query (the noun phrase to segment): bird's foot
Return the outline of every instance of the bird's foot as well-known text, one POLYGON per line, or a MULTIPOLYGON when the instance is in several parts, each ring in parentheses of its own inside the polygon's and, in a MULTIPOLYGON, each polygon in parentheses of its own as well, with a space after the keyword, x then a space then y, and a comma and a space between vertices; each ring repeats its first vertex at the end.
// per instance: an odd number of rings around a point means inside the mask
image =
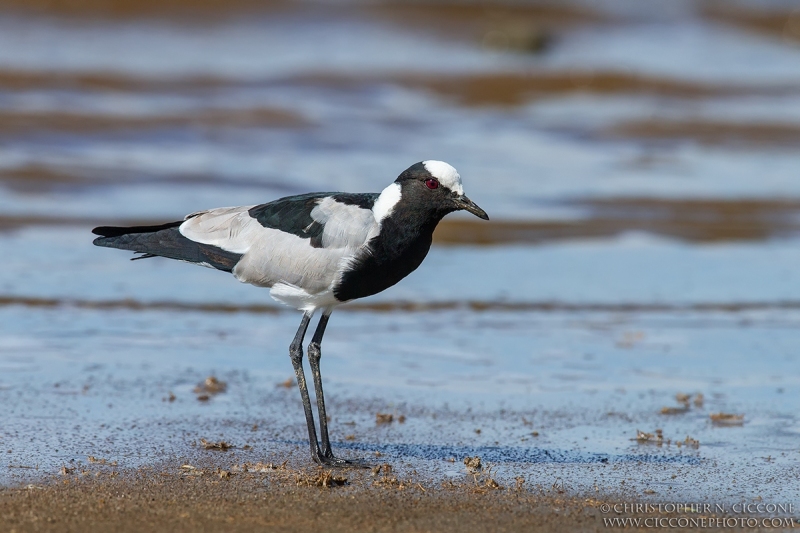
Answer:
POLYGON ((335 457, 331 451, 326 454, 320 453, 314 455, 313 458, 316 463, 320 465, 336 468, 371 468, 375 465, 365 460, 357 459, 346 459, 335 457))

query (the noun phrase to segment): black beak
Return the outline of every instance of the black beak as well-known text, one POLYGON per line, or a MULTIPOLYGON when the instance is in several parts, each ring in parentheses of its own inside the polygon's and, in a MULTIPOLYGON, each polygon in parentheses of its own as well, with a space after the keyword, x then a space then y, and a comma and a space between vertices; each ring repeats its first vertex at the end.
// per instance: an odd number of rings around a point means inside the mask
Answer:
POLYGON ((489 217, 486 212, 473 202, 466 196, 461 196, 455 199, 455 203, 458 210, 465 210, 484 220, 489 220, 489 217))

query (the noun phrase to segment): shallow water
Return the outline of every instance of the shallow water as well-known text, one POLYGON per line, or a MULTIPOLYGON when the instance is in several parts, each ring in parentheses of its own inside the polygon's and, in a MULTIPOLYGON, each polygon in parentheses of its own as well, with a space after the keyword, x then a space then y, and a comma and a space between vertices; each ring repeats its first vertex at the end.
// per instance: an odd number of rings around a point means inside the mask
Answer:
POLYGON ((358 5, 339 10, 307 4, 250 12, 251 6, 213 7, 191 19, 145 4, 118 12, 0 9, 0 328, 0 449, 5 454, 0 484, 16 484, 94 455, 132 467, 196 454, 200 437, 237 443, 239 458, 305 460, 304 425, 297 390, 275 386, 293 374, 285 351, 300 317, 225 274, 159 259, 130 263, 126 253, 91 247, 92 225, 174 220, 202 208, 247 205, 310 190, 378 191, 411 163, 430 157, 450 161, 461 171, 468 194, 493 217, 485 226, 459 214, 448 218, 421 269, 389 291, 334 314, 325 341, 323 364, 336 444, 352 455, 380 452, 408 469, 424 466, 442 478, 463 474, 462 456, 479 454, 509 480, 519 474, 542 486, 560 479, 581 493, 655 490, 654 498, 797 500, 798 379, 800 164, 800 58, 791 6, 740 3, 752 16, 741 19, 690 1, 645 14, 631 2, 514 11, 358 5), (212 373, 228 383, 228 391, 200 403, 192 389, 212 373), (704 403, 679 414, 661 415, 679 393, 704 394, 704 403), (780 32, 750 25, 754 13, 787 18, 780 32), (744 424, 720 428, 708 416, 717 412, 744 414, 744 424), (670 445, 637 444, 634 437, 661 428, 670 445), (407 422, 376 425, 376 412, 404 414, 407 422), (536 51, 518 45, 542 34, 547 37, 536 51), (700 447, 674 444, 690 435, 700 447))

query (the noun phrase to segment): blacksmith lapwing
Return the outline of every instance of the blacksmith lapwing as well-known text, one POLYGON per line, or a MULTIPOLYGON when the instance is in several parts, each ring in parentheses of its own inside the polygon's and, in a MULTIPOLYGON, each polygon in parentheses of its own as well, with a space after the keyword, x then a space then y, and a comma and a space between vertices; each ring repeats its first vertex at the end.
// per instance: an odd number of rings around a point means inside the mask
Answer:
POLYGON ((313 193, 287 197, 256 206, 217 208, 190 214, 182 221, 152 226, 95 228, 95 245, 128 250, 144 254, 134 259, 160 256, 197 264, 232 273, 239 281, 269 288, 273 299, 303 311, 302 320, 289 350, 304 407, 313 461, 323 465, 342 466, 357 464, 334 456, 330 445, 320 370, 321 342, 332 310, 342 303, 375 294, 395 284, 420 266, 430 247, 434 228, 446 214, 463 209, 487 221, 489 215, 464 195, 461 179, 456 170, 445 162, 430 160, 412 165, 380 193, 313 193), (302 363, 302 345, 310 320, 318 309, 323 312, 307 351, 314 382, 320 425, 321 446, 318 439, 302 363))

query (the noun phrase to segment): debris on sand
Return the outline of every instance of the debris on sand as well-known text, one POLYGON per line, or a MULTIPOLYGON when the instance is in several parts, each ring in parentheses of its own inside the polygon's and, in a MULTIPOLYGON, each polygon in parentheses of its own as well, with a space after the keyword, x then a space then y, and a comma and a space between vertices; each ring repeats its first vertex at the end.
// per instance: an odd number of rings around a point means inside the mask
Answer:
POLYGON ((496 480, 492 478, 488 478, 485 482, 485 484, 486 488, 494 490, 501 490, 502 488, 496 481, 496 480))
POLYGON ((272 474, 275 480, 284 483, 293 483, 297 486, 304 487, 324 487, 329 488, 348 484, 348 478, 338 475, 321 467, 314 471, 296 470, 287 468, 288 459, 281 463, 251 463, 247 462, 240 465, 233 465, 228 471, 217 469, 217 474, 220 478, 225 479, 236 474, 253 473, 272 474))
POLYGON ((396 421, 401 424, 405 423, 406 419, 406 416, 401 414, 400 415, 396 415, 388 413, 382 413, 378 412, 380 413, 376 413, 376 424, 390 424, 396 421))
POLYGON ((105 465, 110 466, 116 466, 118 465, 117 461, 108 461, 107 459, 101 458, 97 458, 91 455, 87 457, 89 462, 95 464, 105 465))
POLYGON ((463 463, 465 464, 467 472, 471 474, 475 474, 481 472, 483 468, 480 456, 470 457, 469 456, 464 458, 463 463))
POLYGON ((224 441, 214 442, 208 441, 205 439, 201 438, 200 442, 204 449, 211 450, 226 451, 234 446, 224 441))
POLYGON ((372 481, 372 486, 384 489, 391 489, 401 491, 408 489, 417 489, 424 493, 428 492, 422 484, 411 479, 400 479, 394 474, 392 465, 385 463, 372 468, 372 475, 378 478, 372 481), (381 477, 377 476, 382 473, 381 477))
POLYGON ((689 411, 692 404, 693 403, 695 407, 700 408, 703 406, 704 400, 702 393, 693 394, 677 393, 675 397, 676 401, 681 405, 673 407, 663 407, 660 412, 660 414, 667 415, 674 415, 683 414, 689 411), (695 400, 692 402, 692 397, 695 400))
POLYGON ((197 400, 202 402, 206 402, 210 400, 210 396, 207 394, 202 394, 197 396, 197 400))
POLYGON ((394 415, 392 414, 380 413, 376 413, 376 424, 389 424, 393 422, 394 420, 394 415))
POLYGON ((699 448, 700 444, 699 440, 697 440, 687 435, 686 439, 683 441, 676 441, 675 445, 679 447, 684 446, 695 448, 699 448))
POLYGON ((196 386, 193 390, 194 393, 199 394, 198 399, 199 401, 201 396, 206 396, 206 399, 200 401, 207 401, 209 397, 226 391, 227 387, 227 383, 218 379, 214 376, 209 376, 201 383, 196 386))
POLYGON ((387 489, 392 488, 399 490, 403 490, 407 487, 406 483, 400 481, 394 476, 385 475, 379 479, 373 481, 373 486, 375 486, 387 489))
POLYGON ((183 476, 194 477, 198 477, 203 476, 205 472, 203 470, 199 469, 192 465, 188 464, 181 465, 182 474, 183 476))
POLYGON ((659 414, 666 415, 672 415, 683 414, 689 411, 689 407, 686 405, 678 407, 662 407, 659 414))
POLYGON ((297 486, 322 487, 329 488, 335 486, 344 486, 347 482, 347 478, 342 476, 335 476, 331 471, 320 468, 315 474, 310 474, 303 472, 299 472, 295 475, 295 479, 297 486))
POLYGON ((655 444, 660 446, 664 444, 663 432, 661 429, 656 429, 654 433, 648 433, 637 429, 637 435, 635 439, 630 439, 636 441, 640 443, 655 444))
POLYGON ((474 483, 471 492, 476 493, 485 493, 491 490, 503 490, 503 487, 493 478, 492 471, 495 465, 487 464, 486 466, 482 465, 480 457, 479 456, 465 458, 464 462, 467 468, 468 473, 472 474, 474 483))
POLYGON ((743 425, 744 415, 725 413, 720 412, 718 413, 710 414, 710 419, 714 425, 725 426, 736 426, 743 425))
POLYGON ((276 388, 285 388, 289 389, 294 387, 296 383, 295 379, 294 377, 290 377, 285 380, 286 381, 281 382, 276 385, 276 388))
POLYGON ((247 462, 240 465, 234 465, 231 469, 232 472, 268 473, 277 470, 286 470, 286 466, 289 460, 287 460, 280 464, 272 463, 261 463, 263 462, 251 463, 247 462))
POLYGON ((75 468, 65 467, 67 466, 62 466, 60 470, 60 474, 64 476, 73 474, 75 472, 75 468))
MULTIPOLYGON (((672 439, 664 439, 662 430, 658 429, 654 433, 648 433, 637 430, 637 436, 634 440, 642 444, 654 444, 658 446, 665 444, 669 445, 673 444, 672 439)), ((684 441, 675 441, 674 444, 679 448, 683 446, 698 448, 700 444, 699 441, 689 436, 688 435, 684 441)))
POLYGON ((393 468, 390 464, 384 463, 383 465, 379 465, 372 467, 371 471, 373 476, 376 476, 382 472, 386 475, 392 472, 393 468))

